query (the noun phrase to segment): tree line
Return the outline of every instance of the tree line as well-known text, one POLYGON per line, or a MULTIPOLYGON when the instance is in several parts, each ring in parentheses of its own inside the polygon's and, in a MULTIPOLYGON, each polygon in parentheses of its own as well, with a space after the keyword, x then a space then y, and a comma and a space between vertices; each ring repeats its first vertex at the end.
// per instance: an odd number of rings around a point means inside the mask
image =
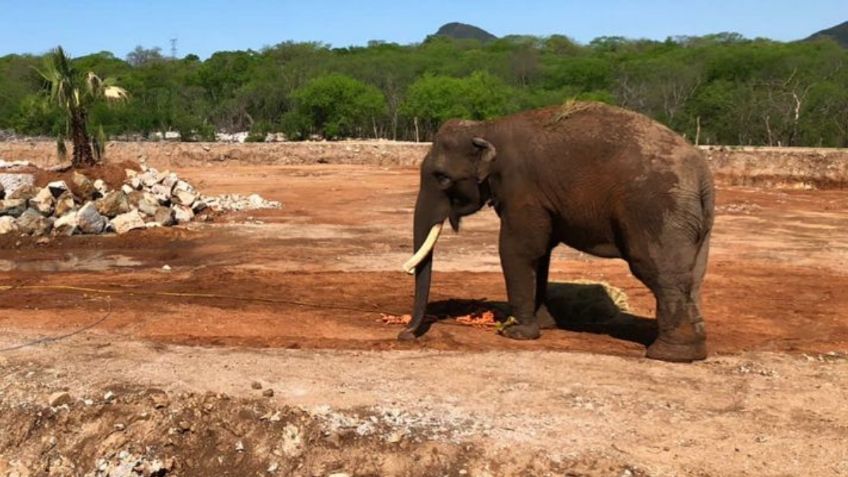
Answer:
MULTIPOLYGON (((661 41, 603 37, 582 45, 564 36, 510 36, 486 42, 432 36, 420 44, 403 45, 374 41, 363 47, 333 48, 325 44, 287 42, 259 50, 217 52, 204 61, 194 55, 171 59, 158 49, 137 48, 123 60, 106 51, 72 59, 73 67, 113 80, 129 92, 129 100, 115 105, 93 104, 88 117, 111 138, 139 134, 148 137, 156 131, 179 131, 184 140, 210 140, 216 131, 250 131, 250 140, 261 140, 270 132, 283 132, 290 139, 384 138, 402 140, 428 140, 447 118, 484 119, 575 99, 589 99, 611 103, 647 114, 700 144, 848 147, 848 50, 827 39, 788 43, 724 33, 699 37, 676 37, 661 41)), ((45 80, 38 72, 46 58, 33 55, 0 56, 0 128, 30 135, 60 135, 64 122, 61 112, 49 100, 45 80)))

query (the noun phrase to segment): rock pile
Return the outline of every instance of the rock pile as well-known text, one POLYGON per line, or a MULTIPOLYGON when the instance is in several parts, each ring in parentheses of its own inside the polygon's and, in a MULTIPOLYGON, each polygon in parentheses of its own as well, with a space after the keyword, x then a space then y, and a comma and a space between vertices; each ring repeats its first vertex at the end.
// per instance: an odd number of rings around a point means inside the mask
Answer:
POLYGON ((93 180, 78 172, 72 173, 70 185, 63 181, 55 181, 42 188, 34 187, 31 181, 16 185, 14 189, 0 187, 0 234, 15 233, 34 236, 115 233, 121 234, 136 229, 177 225, 208 216, 209 212, 233 211, 267 208, 280 208, 280 202, 266 200, 256 194, 245 197, 239 195, 203 196, 189 183, 179 178, 175 173, 142 166, 142 171, 126 170, 126 180, 119 189, 111 190, 103 180, 93 180))

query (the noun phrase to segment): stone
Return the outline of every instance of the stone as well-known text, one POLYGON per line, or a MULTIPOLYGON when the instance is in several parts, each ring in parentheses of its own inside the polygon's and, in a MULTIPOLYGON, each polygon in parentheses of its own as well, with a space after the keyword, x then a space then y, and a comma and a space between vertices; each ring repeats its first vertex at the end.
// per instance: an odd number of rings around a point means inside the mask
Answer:
POLYGON ((4 199, 5 197, 5 187, 1 182, 0 184, 0 200, 4 199))
POLYGON ((70 212, 75 211, 77 208, 76 203, 72 194, 68 191, 63 194, 56 199, 54 210, 54 215, 58 217, 64 216, 70 212))
POLYGON ((98 213, 107 217, 112 218, 130 211, 130 206, 128 196, 122 191, 113 191, 108 193, 102 198, 97 200, 95 203, 98 213))
POLYGON ((68 404, 72 404, 72 399, 68 392, 57 392, 50 395, 48 399, 48 402, 51 407, 57 407, 68 404))
POLYGON ((78 196, 85 201, 94 199, 97 192, 92 181, 84 175, 76 171, 74 171, 72 175, 71 180, 75 188, 76 194, 78 196))
POLYGON ((130 179, 129 184, 134 190, 140 190, 142 187, 142 183, 139 177, 134 177, 130 179))
POLYGON ((191 206, 193 211, 196 213, 198 213, 206 209, 207 208, 207 204, 205 200, 201 198, 197 198, 191 206))
POLYGON ((122 234, 131 230, 145 228, 145 223, 141 216, 137 210, 133 210, 129 212, 121 214, 113 218, 111 222, 113 227, 118 234, 122 234))
POLYGON ((174 203, 185 206, 192 206, 198 197, 196 193, 186 190, 175 190, 173 193, 173 199, 174 203))
POLYGON ((129 201, 131 208, 137 208, 142 214, 153 217, 160 206, 158 201, 154 195, 148 192, 136 191, 128 195, 129 201))
POLYGON ((123 184, 125 185, 122 185, 121 189, 124 193, 128 195, 134 191, 133 187, 132 186, 128 184, 123 184))
POLYGON ((155 184, 150 188, 150 192, 154 195, 160 204, 165 205, 169 205, 171 201, 171 189, 161 184, 155 184))
POLYGON ((101 179, 96 179, 93 184, 95 189, 101 196, 105 196, 105 195, 108 191, 108 185, 101 179))
POLYGON ((88 202, 77 211, 77 221, 80 232, 86 234, 98 234, 103 232, 106 228, 108 221, 98 213, 94 202, 88 202))
POLYGON ((16 223, 20 232, 27 235, 40 236, 50 232, 52 228, 53 223, 52 219, 45 218, 42 214, 34 209, 28 209, 17 219, 16 223))
MULTIPOLYGON (((13 193, 22 186, 32 186, 34 183, 34 175, 27 173, 0 173, 0 186, 5 192, 5 198, 10 198, 13 193)), ((4 198, 1 195, 0 198, 4 198)))
POLYGON ((158 224, 162 226, 171 226, 176 223, 175 214, 174 210, 168 207, 163 207, 159 206, 153 216, 153 222, 158 224))
POLYGON ((53 225, 53 234, 60 236, 70 236, 78 231, 77 215, 75 211, 71 211, 56 219, 53 225))
POLYGON ((23 185, 15 190, 15 191, 7 195, 7 200, 12 199, 22 199, 26 201, 36 196, 41 189, 32 185, 23 185))
POLYGON ((194 192, 194 188, 188 183, 182 180, 178 180, 174 186, 173 189, 175 191, 185 191, 194 192))
POLYGON ((269 397, 269 398, 274 396, 274 390, 270 388, 263 390, 262 395, 265 397, 269 397))
POLYGON ((183 224, 191 221, 194 217, 194 213, 191 208, 181 205, 173 205, 172 208, 174 212, 174 216, 177 224, 183 224))
POLYGON ((49 187, 45 187, 40 190, 36 196, 29 200, 29 206, 45 216, 53 215, 55 202, 53 194, 49 187))
POLYGON ((257 381, 253 381, 251 384, 251 388, 255 390, 259 390, 262 389, 262 385, 261 383, 257 381))
POLYGON ((162 180, 161 184, 173 190, 173 188, 179 180, 179 179, 176 174, 172 173, 170 173, 162 180))
POLYGON ((125 169, 125 176, 127 180, 137 177, 138 173, 137 171, 130 169, 125 169))
POLYGON ((27 208, 27 200, 23 199, 7 199, 3 200, 0 200, 0 216, 6 216, 19 217, 27 208))
POLYGON ((49 182, 47 186, 52 194, 54 198, 57 198, 69 190, 67 184, 62 180, 57 181, 49 182))
POLYGON ((149 188, 158 183, 159 180, 158 173, 155 169, 148 169, 148 170, 139 175, 138 178, 143 186, 149 188))
POLYGON ((0 216, 0 235, 18 232, 18 228, 15 217, 10 216, 0 216))

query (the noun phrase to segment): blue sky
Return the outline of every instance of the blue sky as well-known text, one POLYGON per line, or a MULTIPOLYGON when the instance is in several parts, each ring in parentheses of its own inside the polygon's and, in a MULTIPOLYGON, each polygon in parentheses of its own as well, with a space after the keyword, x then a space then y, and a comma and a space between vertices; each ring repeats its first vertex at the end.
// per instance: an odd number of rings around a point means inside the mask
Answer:
POLYGON ((288 40, 325 42, 336 46, 363 45, 370 40, 384 40, 403 44, 418 42, 442 24, 453 21, 475 24, 499 36, 515 33, 540 35, 565 34, 583 43, 601 35, 621 35, 626 37, 660 39, 675 35, 696 35, 734 30, 748 37, 761 36, 783 41, 800 39, 816 31, 848 20, 848 0, 514 0, 451 0, 417 1, 379 0, 372 1, 302 0, 263 1, 253 0, 151 0, 147 1, 107 0, 0 0, 0 55, 11 53, 40 53, 60 44, 75 56, 106 50, 123 57, 137 45, 162 48, 166 54, 170 48, 169 39, 177 38, 178 56, 193 52, 204 58, 218 50, 257 49, 288 40))

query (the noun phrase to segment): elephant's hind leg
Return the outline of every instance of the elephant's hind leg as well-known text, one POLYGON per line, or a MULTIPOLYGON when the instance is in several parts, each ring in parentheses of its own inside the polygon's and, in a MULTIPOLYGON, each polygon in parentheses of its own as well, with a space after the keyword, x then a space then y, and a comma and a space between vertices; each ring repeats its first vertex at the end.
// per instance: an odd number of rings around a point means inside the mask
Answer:
POLYGON ((706 358, 707 353, 705 327, 700 308, 700 290, 706 267, 709 245, 709 234, 701 244, 693 244, 684 237, 679 237, 661 244, 650 244, 650 249, 627 258, 633 274, 650 288, 655 296, 657 304, 658 336, 655 342, 649 346, 646 356, 653 359, 675 362, 689 362, 706 358))

